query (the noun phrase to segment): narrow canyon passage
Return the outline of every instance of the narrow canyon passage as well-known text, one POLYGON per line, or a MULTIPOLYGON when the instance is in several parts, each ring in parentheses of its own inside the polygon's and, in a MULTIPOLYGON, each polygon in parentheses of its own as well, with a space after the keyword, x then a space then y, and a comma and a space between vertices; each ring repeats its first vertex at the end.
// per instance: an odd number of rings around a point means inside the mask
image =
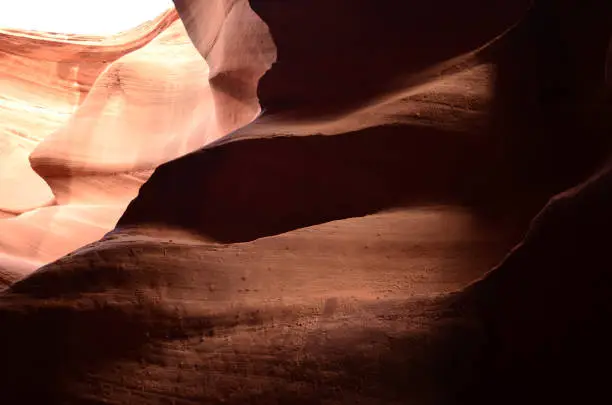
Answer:
POLYGON ((601 95, 607 67, 603 64, 609 6, 602 0, 550 2, 483 1, 415 3, 352 1, 177 0, 136 27, 114 34, 69 34, 0 28, 0 191, 0 396, 8 403, 93 404, 449 404, 588 402, 607 394, 606 374, 597 372, 612 360, 606 324, 612 313, 608 250, 612 183, 609 165, 610 108, 601 95), (547 31, 543 22, 559 24, 547 31))

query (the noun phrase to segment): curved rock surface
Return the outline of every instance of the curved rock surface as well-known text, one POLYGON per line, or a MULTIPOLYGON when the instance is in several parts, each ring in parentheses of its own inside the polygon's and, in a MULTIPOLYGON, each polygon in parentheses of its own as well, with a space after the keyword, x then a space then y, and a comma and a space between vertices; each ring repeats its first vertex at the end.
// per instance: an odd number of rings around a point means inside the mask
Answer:
MULTIPOLYGON (((211 86, 214 92, 230 92, 253 87, 251 76, 234 66, 248 65, 255 69, 265 69, 270 58, 280 58, 258 83, 258 96, 264 112, 256 121, 195 153, 159 167, 119 222, 119 228, 147 222, 190 229, 222 242, 241 242, 331 220, 369 214, 387 208, 413 203, 465 203, 495 206, 507 198, 536 199, 532 209, 593 171, 607 154, 607 108, 600 107, 598 120, 585 120, 577 91, 597 82, 591 75, 597 65, 602 88, 607 43, 589 52, 597 55, 585 60, 587 68, 568 72, 568 97, 575 92, 577 97, 552 103, 545 98, 554 84, 542 77, 541 69, 551 68, 551 75, 565 73, 565 66, 552 70, 551 61, 540 56, 545 51, 556 56, 572 51, 580 58, 583 48, 567 50, 563 36, 576 33, 576 26, 559 26, 558 36, 543 34, 537 28, 565 10, 554 7, 546 14, 543 2, 526 12, 530 2, 508 2, 493 10, 478 1, 452 9, 450 20, 431 18, 438 6, 435 2, 417 7, 356 2, 347 16, 325 2, 298 2, 283 6, 259 0, 249 2, 259 17, 246 24, 237 24, 233 17, 247 2, 219 2, 177 1, 177 9, 196 45, 211 67, 211 86), (271 36, 278 49, 274 52, 262 41, 231 42, 228 37, 251 38, 253 30, 262 37, 271 36), (202 24, 215 13, 226 16, 223 24, 202 24), (441 34, 442 25, 461 33, 451 38, 441 34), (185 172, 200 172, 196 188, 185 172), (312 70, 305 59, 317 60, 312 70), (425 37, 428 46, 416 46, 425 37), (310 23, 318 20, 324 29, 310 23), (165 202, 169 193, 173 204, 165 202)), ((603 21, 583 29, 601 43, 601 29, 611 29, 603 21)))
MULTIPOLYGON (((157 18, 130 31, 108 37, 62 36, 58 34, 28 33, 6 30, 2 34, 5 76, 2 109, 6 115, 3 133, 0 207, 4 217, 19 216, 0 223, 0 246, 3 253, 29 260, 48 262, 100 237, 112 228, 128 202, 157 165, 194 150, 233 129, 219 123, 207 79, 208 67, 189 39, 175 10, 170 10, 157 18)), ((258 108, 254 106, 248 119, 254 118, 258 108)))
POLYGON ((592 400, 607 394, 606 376, 597 373, 612 359, 608 334, 601 326, 610 316, 609 238, 602 234, 610 226, 610 105, 606 103, 606 56, 612 29, 612 4, 603 0, 517 2, 435 1, 428 4, 356 1, 175 0, 178 13, 195 48, 174 36, 178 21, 145 46, 118 59, 99 76, 80 108, 30 155, 33 168, 49 186, 57 203, 0 221, 14 237, 0 240, 9 257, 0 257, 0 335, 0 347, 11 347, 0 365, 0 387, 11 402, 190 404, 202 403, 483 404, 492 402, 592 400), (153 55, 167 55, 172 49, 186 49, 204 65, 184 60, 187 79, 209 76, 207 82, 166 89, 177 73, 164 63, 150 63, 153 55), (14 257, 57 257, 67 244, 97 239, 141 187, 113 231, 24 277, 29 267, 14 257), (118 122, 107 121, 106 109, 115 102, 118 122), (121 151, 121 136, 137 150, 121 151), (144 118, 146 110, 160 114, 151 121, 144 118), (148 99, 140 87, 157 89, 148 99))
POLYGON ((177 18, 175 11, 169 11, 156 19, 127 32, 108 37, 92 37, 0 30, 0 45, 2 73, 2 94, 0 101, 2 118, 1 137, 2 148, 0 209, 5 212, 17 214, 53 203, 54 199, 52 192, 42 179, 33 172, 29 166, 28 157, 40 142, 55 131, 63 127, 78 108, 101 72, 116 59, 143 46, 168 27, 177 18))
POLYGON ((208 73, 207 66, 189 39, 180 20, 176 20, 142 49, 127 54, 117 60, 97 78, 84 102, 65 125, 45 138, 35 149, 30 158, 33 169, 43 178, 87 174, 109 174, 153 169, 159 164, 196 149, 221 135, 215 124, 214 108, 207 79, 208 73), (194 129, 199 126, 211 129, 209 134, 198 133, 197 139, 193 139, 194 129))

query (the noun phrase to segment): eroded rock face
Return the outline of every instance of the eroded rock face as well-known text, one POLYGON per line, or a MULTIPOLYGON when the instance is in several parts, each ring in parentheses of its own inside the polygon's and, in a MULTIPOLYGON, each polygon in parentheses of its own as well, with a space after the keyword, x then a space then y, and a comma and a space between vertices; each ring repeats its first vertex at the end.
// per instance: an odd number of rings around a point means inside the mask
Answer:
MULTIPOLYGON (((66 128, 82 128, 96 145, 106 129, 151 126, 151 145, 132 139, 135 148, 148 148, 160 161, 191 148, 165 142, 178 129, 198 128, 184 137, 185 145, 214 141, 198 151, 161 165, 145 184, 111 233, 15 282, 17 272, 0 271, 0 284, 12 284, 0 297, 1 346, 13 348, 0 365, 0 379, 10 400, 56 403, 128 403, 136 398, 142 403, 362 403, 475 404, 492 402, 514 403, 528 396, 549 401, 605 395, 606 384, 590 367, 605 366, 610 357, 609 334, 598 333, 601 320, 609 318, 610 277, 605 273, 609 240, 599 234, 609 227, 610 169, 552 200, 535 219, 519 246, 502 260, 544 200, 595 172, 608 153, 605 140, 609 121, 585 122, 595 100, 583 94, 560 107, 540 97, 549 87, 538 78, 551 61, 531 52, 547 44, 559 45, 559 38, 539 37, 534 11, 521 20, 526 5, 514 2, 499 5, 440 3, 402 10, 398 3, 334 2, 204 1, 175 2, 191 40, 209 65, 210 86, 188 86, 189 93, 162 91, 173 69, 155 65, 155 94, 178 100, 193 112, 193 121, 183 128, 186 113, 172 112, 152 125, 137 112, 156 108, 155 99, 139 100, 137 89, 146 76, 133 66, 148 66, 156 40, 115 62, 99 77, 82 106, 101 105, 104 98, 123 101, 122 123, 95 122, 77 111, 66 128), (567 147, 523 171, 517 155, 542 156, 554 134, 575 140, 581 158, 565 162, 567 147), (404 34, 402 41, 429 41, 408 58, 405 43, 388 34, 404 34), (438 23, 465 29, 446 41, 438 23), (368 50, 382 60, 364 60, 362 50, 368 50), (452 17, 435 18, 444 5, 452 17), (483 274, 483 279, 464 290, 460 288, 483 274), (306 64, 313 55, 321 58, 319 65, 306 64), (584 139, 570 138, 573 131, 583 131, 584 139), (259 110, 256 94, 263 107, 262 114, 249 124, 259 110), (525 95, 520 83, 536 86, 525 95), (213 140, 225 130, 233 132, 223 139, 213 140)), ((148 177, 153 158, 116 159, 103 177, 107 150, 89 148, 63 129, 49 136, 32 157, 33 166, 52 188, 59 205, 18 216, 40 227, 42 213, 65 214, 68 208, 108 218, 103 209, 122 209, 112 189, 134 190, 148 177), (106 201, 94 211, 89 209, 94 201, 106 201), (110 176, 116 169, 134 173, 110 176)), ((172 26, 158 37, 159 54, 166 54, 165 40, 173 40, 172 26)), ((577 72, 570 88, 585 78, 577 72)))
MULTIPOLYGON (((29 160, 31 154, 43 140, 69 123, 72 117, 79 109, 94 82, 103 71, 118 58, 140 48, 148 43, 177 19, 175 12, 167 12, 156 19, 129 32, 109 37, 86 37, 4 30, 0 34, 0 45, 2 73, 2 92, 1 101, 2 127, 0 131, 0 140, 2 157, 0 165, 0 210, 4 218, 36 211, 42 207, 64 202, 47 182, 32 169, 29 160)), ((2 252, 28 259, 45 262, 66 253, 84 242, 73 235, 75 242, 56 249, 54 255, 36 246, 38 240, 54 238, 57 234, 53 224, 57 207, 33 215, 50 219, 33 224, 27 216, 0 223, 2 252)), ((74 218, 75 222, 85 224, 84 219, 74 218)), ((60 229, 65 226, 60 219, 60 229)), ((97 228, 96 237, 101 235, 97 228)))
POLYGON ((106 38, 33 34, 9 31, 3 33, 6 72, 4 100, 5 128, 1 138, 3 154, 0 187, 0 209, 7 218, 22 214, 1 223, 0 250, 10 256, 44 263, 57 258, 87 243, 97 239, 110 230, 151 170, 160 164, 199 148, 254 118, 258 111, 257 103, 245 104, 245 112, 231 122, 221 122, 208 82, 208 66, 191 42, 175 10, 171 10, 154 20, 126 33, 106 38))
MULTIPOLYGON (((177 2, 179 11, 188 31, 171 11, 152 22, 120 36, 105 38, 32 34, 6 31, 3 43, 14 65, 35 66, 29 70, 15 70, 22 79, 12 82, 13 98, 19 100, 12 108, 15 118, 30 110, 41 111, 40 124, 24 123, 11 118, 9 143, 3 150, 10 154, 2 183, 4 203, 0 207, 5 217, 26 212, 33 212, 4 225, 14 236, 1 242, 5 253, 43 262, 54 259, 110 230, 125 205, 156 166, 200 147, 249 123, 260 111, 257 92, 259 80, 277 59, 276 47, 268 26, 252 9, 247 1, 233 2, 177 2), (44 75, 50 81, 39 89, 31 84, 31 77, 44 75), (208 67, 187 39, 187 34, 208 62, 208 67), (74 212, 87 217, 72 218, 74 212), (70 238, 59 232, 72 232, 70 238), (51 204, 59 207, 40 209, 51 204), (77 238, 75 224, 80 224, 77 238), (202 25, 202 15, 208 23, 202 25)), ((339 133, 372 125, 367 121, 390 123, 403 119, 444 121, 435 110, 416 103, 398 112, 397 103, 368 111, 369 117, 348 115, 318 128, 322 132, 339 133)), ((486 42, 491 34, 501 32, 512 21, 509 14, 490 21, 491 26, 478 33, 470 32, 456 50, 428 58, 423 64, 432 63, 474 45, 486 42)), ((297 128, 273 122, 269 127, 254 126, 241 135, 254 136, 269 131, 295 133, 297 128)), ((467 75, 462 87, 471 89, 470 80, 478 83, 475 98, 487 93, 486 74, 467 75)), ((302 70, 304 61, 286 57, 277 75, 288 68, 302 70)), ((440 82, 439 89, 453 97, 460 92, 452 79, 450 85, 440 82)), ((323 44, 311 58, 325 61, 332 44, 323 44)), ((479 126, 478 120, 462 119, 446 125, 479 126)), ((348 19, 348 32, 362 29, 358 19, 348 19)), ((259 88, 259 97, 274 85, 259 88)), ((397 43, 383 48, 397 51, 397 43)), ((321 86, 310 86, 316 94, 321 86)), ((317 128, 305 128, 304 135, 317 128)), ((337 76, 338 68, 327 73, 337 76)), ((338 88, 338 93, 346 92, 348 88, 338 88)), ((266 101, 266 109, 275 103, 266 101)))
MULTIPOLYGON (((525 12, 526 4, 508 2, 505 11, 491 14, 484 25, 472 25, 480 16, 463 10, 461 16, 448 21, 429 18, 434 25, 426 28, 422 19, 432 15, 436 5, 400 6, 384 3, 374 11, 366 2, 352 3, 350 14, 343 14, 344 3, 296 2, 286 6, 254 1, 249 3, 257 15, 248 10, 248 2, 217 2, 179 1, 176 6, 194 42, 211 67, 211 86, 217 95, 244 94, 278 56, 276 63, 259 81, 258 94, 264 112, 257 120, 209 148, 161 167, 129 208, 118 226, 150 222, 195 229, 213 239, 228 242, 244 241, 334 219, 366 214, 409 201, 457 202, 464 198, 473 180, 486 168, 491 144, 482 137, 453 136, 455 131, 480 132, 486 120, 463 118, 454 126, 448 113, 428 111, 428 104, 444 105, 449 98, 474 117, 486 111, 490 76, 486 66, 480 66, 477 49, 501 34, 525 12), (451 25, 463 34, 445 42, 435 24, 451 25), (172 190, 175 206, 159 207, 157 190, 172 190), (202 173, 197 188, 176 176, 185 170, 202 173), (417 47, 416 33, 428 38, 428 47, 417 47), (418 175, 425 171, 435 180, 418 175), (405 52, 413 40, 415 45, 409 53, 405 52), (400 14, 411 20, 402 22, 400 14), (268 45, 273 40, 276 52, 268 45), (406 127, 414 131, 405 135, 406 127), (310 20, 319 22, 318 29, 310 20)), ((476 1, 473 8, 488 14, 481 3, 476 1)))
MULTIPOLYGON (((526 14, 528 3, 510 3, 495 12, 475 1, 474 7, 454 10, 452 23, 441 19, 426 20, 436 5, 353 4, 350 15, 341 14, 342 6, 312 2, 281 5, 255 1, 250 4, 266 24, 277 47, 278 61, 259 83, 258 92, 264 113, 256 121, 197 153, 160 167, 119 221, 120 227, 149 222, 193 229, 221 242, 243 241, 325 221, 372 213, 381 209, 413 203, 476 203, 484 211, 518 197, 531 206, 531 214, 552 195, 593 173, 607 153, 605 110, 595 119, 586 118, 582 104, 594 101, 577 98, 558 104, 546 101, 549 84, 541 72, 557 57, 581 57, 580 48, 564 49, 565 36, 576 30, 561 20, 569 15, 540 2, 526 14), (455 24, 461 35, 447 40, 435 24, 455 24), (558 20, 560 28, 549 36, 537 28, 543 23, 558 20), (202 172, 197 188, 180 174, 187 171, 202 172), (159 203, 170 189, 176 206, 159 203), (408 46, 417 36, 429 46, 408 46), (486 25, 469 24, 482 16, 487 15, 486 25), (322 22, 317 29, 309 23, 310 19, 322 22), (303 58, 319 61, 311 68, 303 58), (549 49, 550 58, 540 56, 543 50, 549 49)), ((243 24, 229 31, 233 20, 228 17, 224 24, 203 25, 196 16, 223 15, 233 2, 177 2, 177 7, 201 53, 221 70, 231 70, 233 89, 239 88, 242 69, 224 68, 214 53, 229 53, 227 32, 245 38, 249 33, 243 24)), ((575 89, 592 78, 587 72, 602 68, 604 49, 597 45, 585 62, 589 69, 573 71, 569 87, 575 89)), ((246 46, 255 66, 268 53, 266 46, 246 46)), ((601 43, 601 23, 590 33, 601 43)), ((583 13, 578 21, 584 25, 588 15, 583 13)))
POLYGON ((215 111, 208 83, 208 67, 190 41, 180 20, 176 20, 146 46, 119 58, 98 77, 86 99, 65 125, 47 137, 30 156, 32 167, 42 177, 73 177, 85 174, 96 174, 101 175, 154 169, 159 164, 189 152, 221 136, 221 130, 216 128, 215 111), (198 133, 194 133, 196 128, 206 128, 209 133, 198 133))
POLYGON ((510 404, 527 394, 535 400, 563 397, 573 400, 593 400, 606 391, 605 377, 597 371, 612 359, 612 352, 609 345, 610 335, 607 327, 612 311, 610 296, 612 289, 608 230, 611 224, 610 205, 612 197, 612 171, 609 165, 586 182, 554 197, 534 219, 523 241, 512 250, 504 260, 484 277, 463 291, 457 299, 480 319, 488 332, 490 344, 483 372, 484 378, 480 400, 501 391, 507 393, 501 402, 510 404))

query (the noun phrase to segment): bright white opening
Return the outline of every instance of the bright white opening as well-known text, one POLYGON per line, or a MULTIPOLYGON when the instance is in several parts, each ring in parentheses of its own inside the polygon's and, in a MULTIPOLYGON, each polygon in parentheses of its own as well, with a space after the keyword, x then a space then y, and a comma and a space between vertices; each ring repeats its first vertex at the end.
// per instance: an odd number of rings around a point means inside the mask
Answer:
POLYGON ((156 17, 173 6, 172 0, 0 0, 0 28, 6 28, 70 34, 95 35, 109 35, 128 30, 156 17))

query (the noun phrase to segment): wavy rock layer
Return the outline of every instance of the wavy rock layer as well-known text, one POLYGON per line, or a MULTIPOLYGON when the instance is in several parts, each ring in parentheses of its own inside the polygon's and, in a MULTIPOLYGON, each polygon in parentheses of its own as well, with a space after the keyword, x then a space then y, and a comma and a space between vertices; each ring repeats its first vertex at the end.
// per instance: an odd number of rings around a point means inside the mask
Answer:
MULTIPOLYGON (((208 67, 189 39, 182 23, 173 10, 133 30, 113 37, 86 37, 4 32, 6 80, 3 106, 7 116, 2 138, 3 152, 0 208, 4 217, 20 216, 1 222, 0 250, 6 254, 40 262, 48 262, 100 237, 112 228, 125 207, 156 166, 198 148, 232 130, 231 125, 220 123, 208 82, 208 67)), ((252 105, 246 120, 251 120, 257 112, 258 105, 252 105)))
MULTIPOLYGON (((217 127, 236 131, 195 152, 161 165, 146 182, 111 233, 18 281, 12 272, 1 281, 11 285, 0 296, 0 347, 11 347, 0 366, 3 394, 14 402, 81 403, 274 403, 457 404, 514 403, 527 397, 548 402, 594 399, 607 394, 606 380, 596 372, 611 360, 608 334, 599 327, 610 314, 610 278, 606 273, 609 238, 599 235, 610 226, 610 169, 551 201, 529 226, 529 220, 552 195, 586 179, 609 155, 610 114, 600 95, 605 84, 603 63, 612 25, 609 2, 538 1, 526 14, 527 3, 437 2, 424 5, 358 1, 175 1, 192 43, 208 61, 210 93, 217 127), (501 259, 527 228, 528 232, 517 248, 501 259), (258 110, 257 95, 263 112, 247 126, 258 110), (442 35, 442 28, 452 28, 454 36, 442 35)), ((68 199, 83 198, 111 178, 95 175, 107 151, 69 148, 68 134, 59 132, 31 158, 36 169, 68 199), (91 191, 73 194, 66 179, 91 191)), ((92 143, 105 123, 89 124, 76 116, 72 125, 92 131, 92 143)), ((139 100, 125 119, 143 125, 135 111, 149 104, 139 100)), ((150 150, 163 144, 162 135, 174 127, 161 125, 150 150)), ((113 164, 128 171, 134 168, 118 158, 113 164)), ((105 94, 122 100, 122 91, 111 89, 105 94)), ((135 77, 122 67, 116 77, 135 77)), ((208 134, 208 114, 199 129, 208 134)))
MULTIPOLYGON (((551 61, 540 56, 543 51, 562 54, 567 51, 561 34, 574 33, 575 27, 560 26, 559 37, 543 35, 537 27, 552 17, 536 7, 526 14, 528 3, 510 3, 494 10, 475 0, 472 9, 462 3, 445 18, 432 18, 438 6, 435 2, 417 7, 363 2, 351 3, 352 14, 344 15, 326 2, 296 2, 285 5, 255 1, 250 3, 261 19, 255 18, 248 24, 236 24, 232 16, 247 2, 178 2, 177 9, 196 45, 211 67, 211 87, 216 93, 254 86, 245 64, 253 69, 265 69, 267 59, 280 58, 258 83, 258 96, 264 112, 256 121, 199 151, 158 168, 118 223, 120 227, 151 223, 187 228, 222 242, 241 242, 331 220, 368 214, 391 207, 417 203, 475 204, 490 207, 500 206, 506 198, 521 198, 521 204, 532 205, 532 214, 551 196, 591 173, 607 152, 605 132, 609 119, 585 120, 579 96, 558 104, 545 98, 555 83, 542 76, 541 68, 551 68, 551 61), (278 49, 273 53, 265 41, 235 42, 229 38, 250 38, 253 32, 273 39, 278 49), (223 24, 202 24, 213 13, 227 14, 223 24), (441 34, 442 25, 462 34, 450 37, 441 34), (181 173, 200 172, 197 182, 181 173), (417 46, 426 37, 428 46, 417 46), (315 67, 306 60, 317 60, 315 67), (517 66, 516 57, 525 62, 517 66), (165 203, 169 194, 173 204, 165 203)), ((567 71, 570 92, 593 83, 591 59, 586 70, 567 71)), ((602 24, 592 29, 598 40, 602 24)), ((603 81, 603 60, 599 60, 600 77, 603 81)), ((597 56, 605 55, 606 47, 599 47, 597 56)), ((574 50, 576 58, 583 55, 580 48, 574 50)))
POLYGON ((0 46, 2 69, 2 95, 0 100, 2 119, 1 137, 3 153, 1 175, 0 210, 12 213, 21 213, 53 202, 53 196, 44 183, 29 167, 28 156, 42 140, 65 124, 87 95, 93 83, 104 69, 116 59, 148 43, 177 18, 174 12, 168 12, 157 19, 126 33, 106 38, 55 35, 4 30, 0 32, 0 46))

